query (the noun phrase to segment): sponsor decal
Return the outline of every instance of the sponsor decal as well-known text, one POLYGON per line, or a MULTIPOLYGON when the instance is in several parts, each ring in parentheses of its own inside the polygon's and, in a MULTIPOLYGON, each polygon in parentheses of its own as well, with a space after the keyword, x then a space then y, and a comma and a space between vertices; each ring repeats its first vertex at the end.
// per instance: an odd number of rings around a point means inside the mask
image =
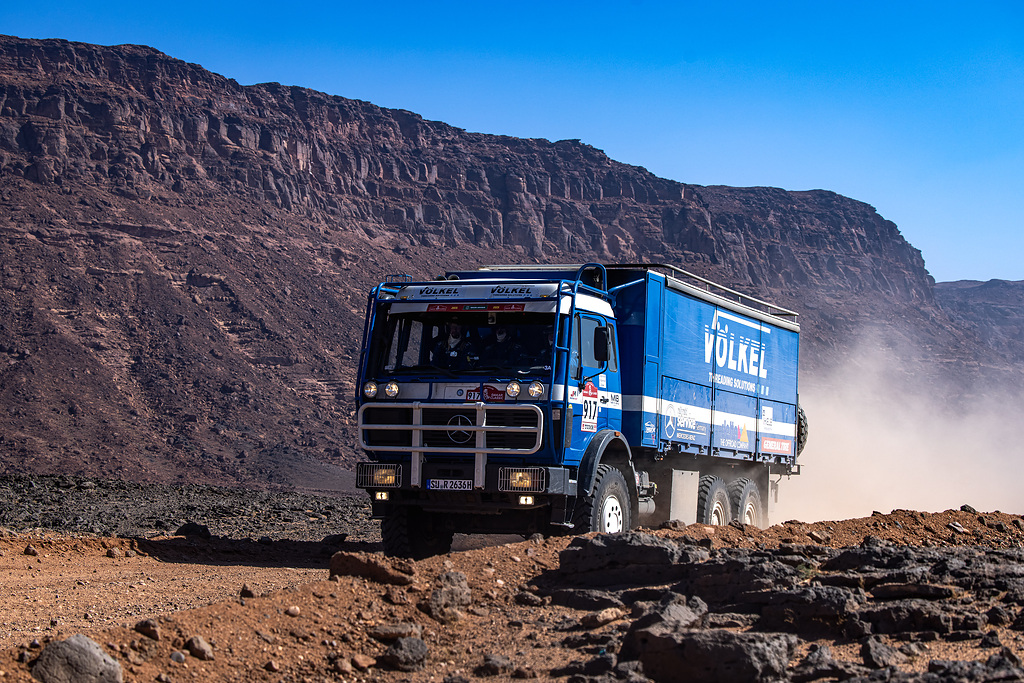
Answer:
POLYGON ((720 447, 750 450, 750 436, 745 425, 737 425, 731 422, 728 422, 716 427, 716 434, 719 435, 718 439, 720 447))
POLYGON ((691 407, 686 405, 669 405, 665 406, 664 434, 667 439, 697 442, 699 437, 707 435, 707 425, 700 423, 691 413, 691 407))
POLYGON ((521 312, 525 310, 525 304, 428 304, 426 311, 429 312, 521 312))
POLYGON ((582 393, 583 401, 583 407, 581 423, 581 431, 586 432, 597 432, 597 421, 599 410, 599 403, 598 399, 599 393, 597 388, 592 382, 588 381, 585 386, 582 393))
POLYGON ((765 353, 766 345, 760 341, 760 334, 771 331, 759 325, 720 311, 716 311, 712 323, 704 327, 704 347, 705 363, 710 364, 714 361, 715 367, 751 377, 754 381, 740 379, 713 372, 709 376, 714 383, 749 391, 756 391, 756 379, 766 380, 767 376, 765 353), (729 322, 733 323, 731 332, 729 322))
POLYGON ((781 439, 762 437, 761 442, 761 449, 763 452, 774 453, 784 455, 790 455, 792 452, 792 440, 781 439))
MULTIPOLYGON (((483 400, 486 402, 500 402, 506 400, 506 395, 504 390, 490 385, 484 385, 483 390, 483 400)), ((478 390, 471 390, 467 392, 467 400, 472 401, 480 400, 481 392, 478 390)))
POLYGON ((490 289, 490 293, 491 297, 533 297, 533 288, 528 286, 495 286, 490 289))
POLYGON ((427 286, 421 287, 417 290, 417 296, 430 297, 446 297, 457 296, 461 290, 457 287, 444 287, 427 286))
POLYGON ((653 436, 656 430, 654 423, 650 421, 644 422, 644 433, 649 436, 653 436))

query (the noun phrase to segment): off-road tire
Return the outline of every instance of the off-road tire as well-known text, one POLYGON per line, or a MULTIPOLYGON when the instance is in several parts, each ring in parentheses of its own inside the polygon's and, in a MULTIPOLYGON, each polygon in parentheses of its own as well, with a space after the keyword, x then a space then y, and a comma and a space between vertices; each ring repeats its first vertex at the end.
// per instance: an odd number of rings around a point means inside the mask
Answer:
POLYGON ((400 507, 391 511, 381 522, 381 532, 385 554, 389 556, 419 559, 450 552, 453 540, 454 533, 444 528, 439 518, 418 508, 400 507))
POLYGON ((809 428, 807 418, 803 408, 798 405, 797 410, 797 424, 796 447, 796 452, 799 456, 807 442, 809 428))
POLYGON ((728 488, 731 505, 731 514, 733 519, 743 524, 763 528, 765 524, 765 512, 760 489, 755 480, 747 478, 740 478, 730 483, 728 488))
POLYGON ((627 531, 633 527, 630 513, 631 505, 628 486, 620 470, 610 465, 603 464, 598 466, 595 479, 593 494, 578 500, 573 519, 575 533, 586 533, 592 531, 603 533, 613 533, 627 531))
POLYGON ((728 489, 725 483, 721 478, 711 475, 700 476, 697 506, 697 522, 704 524, 724 526, 729 524, 732 520, 732 508, 728 489))

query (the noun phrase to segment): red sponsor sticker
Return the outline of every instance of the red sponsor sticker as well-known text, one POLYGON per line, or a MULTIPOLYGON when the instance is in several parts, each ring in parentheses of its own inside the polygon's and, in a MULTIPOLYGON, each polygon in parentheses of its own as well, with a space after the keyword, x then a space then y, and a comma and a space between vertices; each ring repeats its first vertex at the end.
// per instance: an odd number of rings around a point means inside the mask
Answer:
POLYGON ((581 423, 581 431, 586 432, 596 432, 599 407, 598 397, 599 393, 597 388, 593 383, 588 381, 583 390, 582 395, 583 409, 581 423))
POLYGON ((792 450, 792 440, 788 440, 771 438, 762 438, 761 443, 761 451, 766 452, 787 455, 791 454, 792 450))
MULTIPOLYGON (((484 385, 483 390, 483 400, 487 402, 498 402, 506 400, 505 390, 488 385, 484 385)), ((467 393, 467 400, 473 401, 481 399, 479 390, 469 390, 467 393)))
POLYGON ((459 304, 438 303, 427 305, 427 312, 477 312, 481 311, 496 312, 521 312, 525 310, 525 304, 459 304))

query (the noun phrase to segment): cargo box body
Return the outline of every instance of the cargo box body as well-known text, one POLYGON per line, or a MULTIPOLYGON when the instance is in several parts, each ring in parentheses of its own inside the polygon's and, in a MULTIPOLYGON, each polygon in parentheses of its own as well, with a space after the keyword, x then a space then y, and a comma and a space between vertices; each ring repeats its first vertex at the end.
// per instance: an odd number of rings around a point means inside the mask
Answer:
POLYGON ((609 270, 612 284, 621 279, 626 286, 617 292, 614 306, 618 327, 621 356, 623 407, 622 431, 631 445, 663 451, 767 462, 789 469, 796 463, 796 444, 799 338, 797 325, 707 292, 689 284, 652 270, 609 270))

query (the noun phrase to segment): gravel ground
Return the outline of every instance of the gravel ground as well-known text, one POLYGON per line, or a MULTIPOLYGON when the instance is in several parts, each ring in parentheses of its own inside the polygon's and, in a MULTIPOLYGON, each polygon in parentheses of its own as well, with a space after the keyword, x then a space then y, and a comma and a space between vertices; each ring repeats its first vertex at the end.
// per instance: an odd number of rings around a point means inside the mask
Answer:
POLYGON ((160 485, 67 476, 2 476, 0 480, 0 527, 16 533, 45 531, 127 538, 147 538, 170 535, 189 522, 205 525, 213 536, 231 539, 317 541, 338 534, 346 534, 349 541, 380 542, 379 524, 370 518, 370 503, 364 494, 344 495, 322 495, 275 491, 261 491, 200 485, 160 485))

